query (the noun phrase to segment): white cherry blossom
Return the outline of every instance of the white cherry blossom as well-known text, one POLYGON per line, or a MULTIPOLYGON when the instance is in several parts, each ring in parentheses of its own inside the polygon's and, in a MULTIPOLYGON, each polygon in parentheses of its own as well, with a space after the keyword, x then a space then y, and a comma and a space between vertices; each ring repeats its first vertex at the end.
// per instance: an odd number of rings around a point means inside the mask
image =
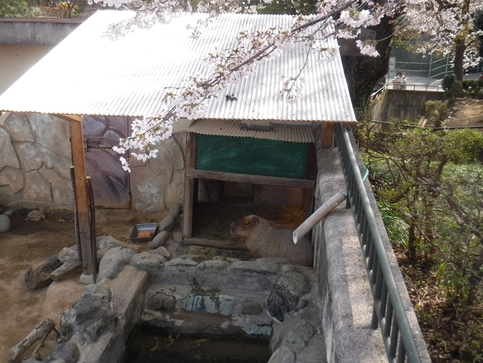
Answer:
MULTIPOLYGON (((248 74, 252 73, 260 62, 275 57, 285 50, 293 48, 296 42, 305 42, 309 52, 317 52, 321 60, 333 57, 337 52, 338 48, 330 47, 326 41, 329 37, 356 38, 361 28, 378 25, 383 16, 394 13, 397 8, 405 5, 405 0, 396 1, 388 0, 384 8, 368 0, 358 2, 351 0, 343 2, 336 0, 325 0, 318 3, 318 13, 310 16, 297 16, 292 27, 287 29, 276 27, 251 31, 241 31, 235 41, 234 47, 226 48, 214 47, 212 53, 206 55, 206 73, 189 77, 184 87, 175 91, 168 92, 162 100, 165 104, 165 112, 159 115, 145 116, 132 122, 131 136, 121 140, 113 150, 124 155, 130 151, 130 158, 120 157, 125 170, 130 171, 129 165, 132 160, 146 161, 157 155, 156 144, 172 135, 173 123, 180 118, 195 118, 201 115, 204 110, 205 101, 214 97, 230 83, 236 82, 248 74)), ((191 9, 187 1, 185 5, 173 0, 155 0, 151 2, 138 1, 130 4, 137 10, 137 15, 128 21, 113 25, 107 34, 114 39, 133 31, 137 28, 148 28, 158 22, 168 22, 174 17, 189 11, 206 12, 208 16, 190 27, 193 36, 199 35, 203 28, 218 15, 227 12, 256 12, 257 7, 240 0, 218 0, 198 1, 196 9, 191 9)), ((294 70, 294 74, 285 76, 281 83, 280 95, 289 102, 303 91, 303 69, 294 70)), ((378 56, 374 42, 362 42, 358 39, 357 44, 363 55, 378 56)), ((103 0, 106 5, 115 7, 128 6, 123 0, 103 0)))
POLYGON ((477 9, 482 9, 483 3, 479 0, 429 0, 425 1, 411 0, 405 11, 405 17, 407 21, 403 24, 410 30, 419 33, 424 40, 422 45, 418 49, 421 53, 426 54, 433 53, 443 55, 452 54, 452 64, 456 67, 455 72, 461 78, 463 73, 463 69, 477 65, 482 60, 479 56, 476 47, 479 43, 478 37, 481 32, 474 29, 471 17, 477 9))

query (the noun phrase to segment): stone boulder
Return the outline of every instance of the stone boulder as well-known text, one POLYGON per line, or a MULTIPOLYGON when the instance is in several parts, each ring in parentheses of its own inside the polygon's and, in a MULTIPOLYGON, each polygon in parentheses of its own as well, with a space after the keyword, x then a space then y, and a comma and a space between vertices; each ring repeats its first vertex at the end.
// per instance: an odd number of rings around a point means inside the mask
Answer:
POLYGON ((0 233, 3 233, 9 231, 11 227, 11 221, 8 215, 3 214, 1 215, 0 216, 0 233))
POLYGON ((301 297, 305 294, 310 291, 310 286, 308 278, 302 273, 295 271, 285 271, 278 279, 275 283, 267 299, 267 309, 271 315, 279 321, 284 321, 286 314, 295 310, 301 297))
POLYGON ((127 248, 121 247, 115 247, 108 250, 103 257, 100 262, 99 268, 99 272, 97 278, 97 282, 100 282, 103 278, 113 279, 117 276, 126 265, 130 263, 132 256, 136 253, 132 250, 127 248))

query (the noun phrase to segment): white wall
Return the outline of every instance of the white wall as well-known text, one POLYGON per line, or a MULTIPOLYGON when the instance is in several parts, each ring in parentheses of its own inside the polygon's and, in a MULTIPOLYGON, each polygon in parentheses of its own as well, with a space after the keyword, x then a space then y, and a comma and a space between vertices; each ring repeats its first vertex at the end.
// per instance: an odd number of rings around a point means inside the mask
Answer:
MULTIPOLYGON (((39 46, 17 45, 0 45, 0 94, 4 92, 9 87, 29 69, 51 50, 54 46, 39 46)), ((59 72, 63 72, 62 65, 59 65, 59 72)))

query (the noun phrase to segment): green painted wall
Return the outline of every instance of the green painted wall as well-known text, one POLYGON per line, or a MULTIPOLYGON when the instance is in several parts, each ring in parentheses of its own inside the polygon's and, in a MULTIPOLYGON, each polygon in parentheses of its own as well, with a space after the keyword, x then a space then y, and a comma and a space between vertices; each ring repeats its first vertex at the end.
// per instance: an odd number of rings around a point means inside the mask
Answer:
POLYGON ((293 178, 302 179, 306 179, 309 144, 240 137, 217 136, 197 134, 196 137, 196 160, 195 169, 245 174, 293 178))

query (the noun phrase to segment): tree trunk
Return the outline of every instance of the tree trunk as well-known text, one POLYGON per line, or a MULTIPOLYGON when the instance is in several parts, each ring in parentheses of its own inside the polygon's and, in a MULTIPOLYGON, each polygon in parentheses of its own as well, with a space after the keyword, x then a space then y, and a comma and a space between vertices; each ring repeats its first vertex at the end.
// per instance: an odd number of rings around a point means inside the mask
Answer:
POLYGON ((463 80, 463 65, 464 53, 467 47, 463 44, 460 45, 456 45, 455 51, 454 64, 454 72, 458 80, 461 81, 463 80))
POLYGON ((415 261, 417 257, 416 240, 417 242, 416 231, 416 225, 412 222, 409 227, 408 240, 408 250, 407 255, 409 259, 415 261))
POLYGON ((374 87, 381 78, 385 76, 389 68, 389 62, 391 51, 390 43, 394 28, 393 18, 384 17, 381 21, 381 23, 371 29, 376 31, 376 38, 378 41, 376 48, 380 55, 377 57, 361 56, 343 56, 342 61, 346 78, 351 96, 353 106, 360 115, 366 111, 370 96, 374 91, 374 87))

